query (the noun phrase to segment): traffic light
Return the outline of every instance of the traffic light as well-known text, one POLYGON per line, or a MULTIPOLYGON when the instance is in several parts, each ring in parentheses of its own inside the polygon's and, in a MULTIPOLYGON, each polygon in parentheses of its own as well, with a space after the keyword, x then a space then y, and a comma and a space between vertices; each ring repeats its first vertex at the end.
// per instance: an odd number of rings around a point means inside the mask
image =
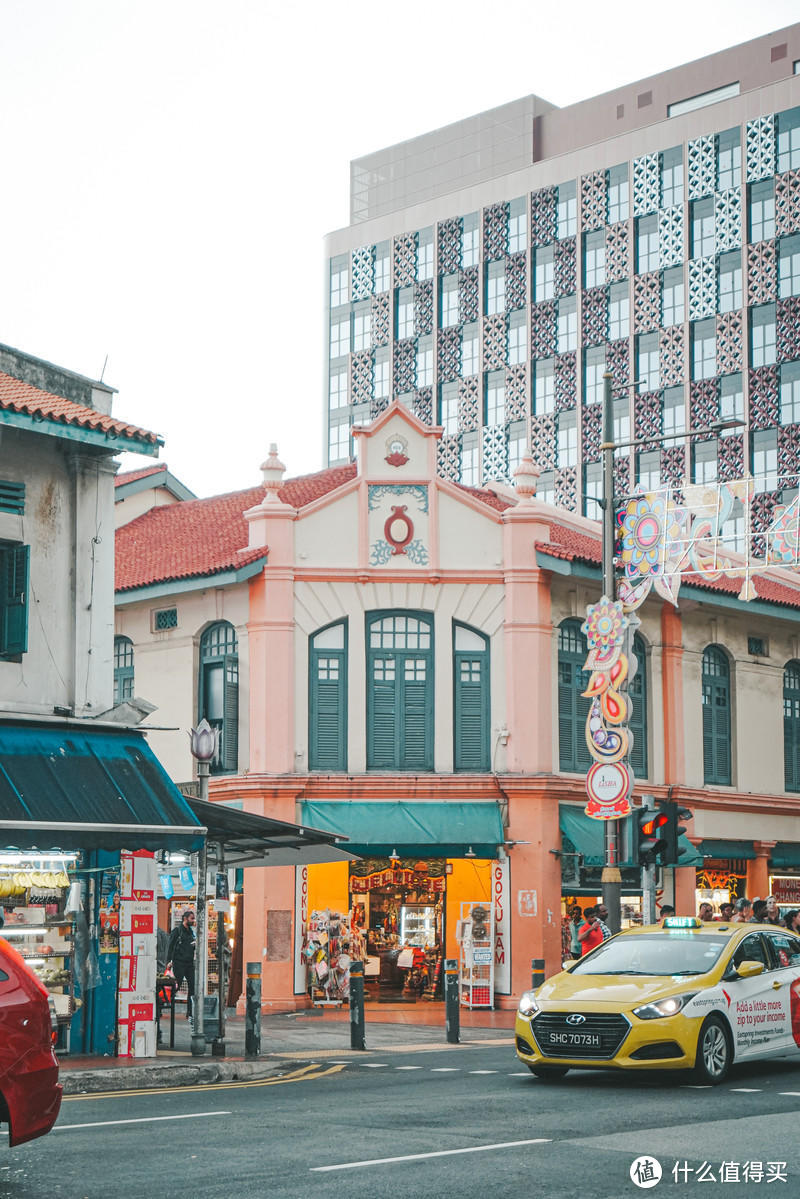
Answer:
POLYGON ((666 847, 666 829, 669 822, 669 813, 664 810, 667 806, 664 801, 657 801, 657 808, 640 808, 633 813, 634 824, 633 853, 635 865, 645 866, 655 864, 666 847))
POLYGON ((690 820, 693 815, 692 811, 673 802, 662 803, 658 805, 664 809, 667 819, 663 834, 665 843, 661 855, 661 864, 666 865, 681 865, 681 854, 688 852, 683 850, 679 843, 680 836, 686 832, 686 825, 678 822, 690 820))

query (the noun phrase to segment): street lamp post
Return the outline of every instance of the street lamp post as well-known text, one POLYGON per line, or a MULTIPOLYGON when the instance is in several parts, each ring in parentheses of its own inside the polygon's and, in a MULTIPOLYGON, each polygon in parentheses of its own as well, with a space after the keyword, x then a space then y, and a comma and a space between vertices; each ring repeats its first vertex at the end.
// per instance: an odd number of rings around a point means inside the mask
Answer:
MULTIPOLYGON (((204 1002, 206 986, 207 949, 206 900, 207 856, 207 842, 205 838, 198 854, 198 867, 196 919, 195 988, 193 1011, 193 1031, 191 1041, 192 1056, 201 1056, 205 1054, 206 1045, 204 1029, 204 1002)), ((197 763, 200 799, 208 801, 208 783, 210 764, 218 752, 219 731, 208 724, 204 718, 190 733, 191 752, 197 763)))
MULTIPOLYGON (((606 370, 603 376, 602 446, 602 571, 603 593, 609 600, 614 601, 616 597, 614 565, 615 524, 614 495, 614 431, 613 422, 612 373, 606 370)), ((602 885, 603 901, 608 911, 608 922, 612 933, 618 932, 621 924, 621 876, 619 866, 619 821, 615 819, 604 820, 605 852, 605 861, 602 873, 602 885)))

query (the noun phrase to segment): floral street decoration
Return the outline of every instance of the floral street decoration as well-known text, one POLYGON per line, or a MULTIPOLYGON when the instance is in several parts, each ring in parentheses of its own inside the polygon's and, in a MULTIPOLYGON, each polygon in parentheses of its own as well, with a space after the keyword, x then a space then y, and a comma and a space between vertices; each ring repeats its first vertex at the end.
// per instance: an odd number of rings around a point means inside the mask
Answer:
POLYGON ((636 657, 623 651, 626 641, 630 640, 633 626, 638 624, 638 618, 625 615, 622 602, 603 596, 597 604, 589 605, 582 629, 587 639, 588 653, 584 668, 592 672, 583 696, 591 700, 585 728, 586 745, 594 762, 587 776, 587 796, 586 814, 598 819, 615 819, 629 814, 633 777, 630 767, 621 763, 629 752, 632 736, 625 725, 629 717, 630 700, 621 690, 636 667, 636 657))

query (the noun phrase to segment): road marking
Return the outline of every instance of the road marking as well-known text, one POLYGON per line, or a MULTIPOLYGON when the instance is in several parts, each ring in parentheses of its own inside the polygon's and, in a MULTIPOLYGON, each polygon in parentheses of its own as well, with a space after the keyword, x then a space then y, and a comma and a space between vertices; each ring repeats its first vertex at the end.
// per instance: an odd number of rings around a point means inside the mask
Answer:
POLYGON ((388 1063, 362 1062, 361 1065, 366 1068, 388 1068, 388 1063))
POLYGON ((405 1071, 420 1070, 424 1068, 421 1066, 413 1065, 405 1066, 395 1067, 395 1071, 405 1071))
POLYGON ((375 1159, 309 1168, 311 1172, 329 1172, 339 1170, 362 1168, 367 1166, 393 1164, 401 1162, 421 1160, 518 1147, 536 1144, 551 1143, 552 1138, 538 1138, 526 1140, 467 1147, 463 1148, 397 1156, 381 1159, 375 1159))
POLYGON ((494 1070, 472 1070, 467 1073, 474 1075, 490 1075, 498 1073, 498 1071, 494 1070))
POLYGON ((126 1090, 99 1092, 67 1096, 63 1098, 62 1103, 114 1098, 122 1096, 126 1098, 133 1097, 213 1091, 282 1085, 289 1083, 317 1080, 342 1071, 346 1065, 333 1065, 320 1071, 316 1062, 275 1079, 228 1082, 172 1087, 156 1087, 126 1090))
POLYGON ((91 1128, 169 1121, 213 1117, 233 1114, 229 1111, 216 1111, 214 1112, 207 1112, 127 1119, 85 1123, 69 1125, 55 1125, 52 1131, 67 1131, 91 1128))
POLYGON ((782 1092, 777 1094, 784 1096, 796 1097, 800 1097, 800 1092, 790 1091, 786 1092, 782 1092))
POLYGON ((711 1089, 711 1084, 681 1084, 681 1089, 711 1089))
POLYGON ((526 1071, 524 1072, 518 1072, 509 1074, 508 1077, 530 1077, 530 1071, 526 1071))
POLYGON ((460 1068, 452 1067, 442 1067, 438 1068, 432 1068, 430 1072, 460 1072, 460 1068))
POLYGON ((738 1087, 736 1088, 729 1088, 730 1092, 745 1093, 760 1093, 763 1088, 754 1088, 738 1087))

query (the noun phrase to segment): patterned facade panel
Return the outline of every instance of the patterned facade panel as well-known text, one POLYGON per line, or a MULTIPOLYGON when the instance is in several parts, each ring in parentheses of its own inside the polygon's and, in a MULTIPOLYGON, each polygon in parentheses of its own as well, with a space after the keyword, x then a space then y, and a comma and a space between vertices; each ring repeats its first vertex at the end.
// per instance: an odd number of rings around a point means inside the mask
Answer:
POLYGON ((778 430, 778 465, 780 486, 786 488, 794 488, 797 484, 797 478, 800 460, 800 427, 796 423, 785 426, 781 426, 778 430))
POLYGON ((717 372, 721 375, 728 374, 740 371, 743 365, 744 345, 741 309, 724 314, 719 315, 716 322, 717 344, 717 372))
POLYGON ((632 489, 631 482, 631 463, 629 455, 614 458, 614 493, 616 497, 623 497, 629 495, 632 489))
POLYGON ((718 443, 718 476, 721 481, 728 481, 742 478, 744 473, 744 458, 743 435, 739 434, 719 438, 718 443))
POLYGON ((526 365, 516 365, 508 368, 506 374, 506 417, 508 421, 526 420, 529 414, 528 387, 528 377, 526 365))
POLYGON ((351 403, 356 404, 369 403, 372 395, 373 377, 373 369, 372 354, 368 351, 366 352, 353 354, 351 360, 351 403))
POLYGON ((581 315, 582 325, 582 346, 595 346, 604 343, 607 338, 607 323, 608 307, 607 292, 604 286, 585 290, 582 295, 581 315))
POLYGON ((774 240, 750 244, 747 248, 747 296, 749 305, 774 302, 777 292, 776 248, 774 240))
POLYGON ((582 456, 584 461, 597 461, 600 455, 600 450, 602 415, 602 404, 583 405, 581 416, 582 426, 582 456))
POLYGON ((506 429, 502 426, 485 426, 482 431, 482 450, 481 473, 482 482, 499 481, 508 482, 508 449, 506 429))
POLYGON ((428 280, 417 283, 415 291, 415 329, 417 336, 427 335, 433 331, 434 323, 433 280, 428 280))
POLYGON ((556 438, 555 419, 553 415, 549 414, 533 418, 531 425, 531 455, 534 463, 543 471, 554 469, 556 452, 556 438))
POLYGON ((507 322, 505 316, 501 315, 494 315, 483 319, 483 370, 494 370, 501 369, 505 364, 507 353, 507 322))
POLYGON ((777 425, 779 420, 778 381, 778 371, 775 364, 750 370, 748 375, 749 385, 749 423, 752 430, 771 428, 777 425))
POLYGON ((786 362, 800 359, 800 295, 788 298, 779 299, 776 304, 776 340, 777 358, 779 362, 786 362))
POLYGON ((629 229, 627 222, 618 222, 607 227, 606 234, 606 275, 609 283, 620 282, 629 278, 631 274, 629 229))
POLYGON ((577 400, 576 354, 572 352, 567 352, 556 357, 555 361, 554 378, 555 409, 558 413, 575 407, 577 400))
POLYGON ((716 166, 715 137, 712 135, 690 140, 688 144, 688 195, 690 200, 701 198, 715 192, 716 166))
POLYGON ((442 477, 454 481, 458 481, 460 477, 460 440, 458 436, 442 436, 437 445, 437 474, 442 477))
POLYGON ((775 181, 775 229, 778 237, 797 232, 800 228, 800 171, 792 170, 776 176, 775 181))
POLYGON ((533 247, 548 245, 556 240, 557 222, 557 192, 555 188, 551 187, 534 191, 531 195, 531 243, 533 247))
POLYGON ((393 287, 405 287, 413 284, 416 274, 417 249, 416 237, 413 233, 399 236, 394 239, 393 252, 393 287))
POLYGON ((564 297, 575 293, 577 284, 576 237, 571 237, 563 239, 556 243, 554 271, 555 293, 556 297, 564 297))
POLYGON ((746 178, 748 183, 768 178, 774 175, 776 166, 776 152, 775 119, 774 114, 768 114, 746 123, 746 178))
POLYGON ((685 364, 684 331, 682 326, 672 326, 661 331, 659 338, 659 359, 660 379, 662 386, 667 387, 682 384, 686 373, 685 364))
POLYGON ((719 420, 719 409, 718 386, 716 377, 708 379, 698 380, 690 382, 690 414, 689 427, 693 429, 706 429, 715 422, 719 420))
POLYGON ((577 468, 564 468, 557 471, 555 477, 554 498, 555 506, 568 511, 577 511, 577 468))
POLYGON ((659 328, 661 315, 661 279, 659 271, 635 276, 634 283, 634 332, 638 334, 652 331, 659 328))
POLYGON ((370 416, 373 421, 389 406, 390 400, 388 396, 372 397, 370 404, 370 416))
POLYGON ((549 301, 544 303, 531 305, 530 355, 532 359, 553 357, 556 350, 557 331, 556 308, 553 302, 549 301))
POLYGON ((506 268, 506 307, 508 311, 524 308, 527 302, 527 268, 526 257, 524 253, 509 256, 506 268))
POLYGON ((686 479, 686 453, 683 445, 675 445, 661 449, 661 475, 662 483, 676 487, 682 486, 686 479))
POLYGON ((625 388, 632 380, 630 372, 630 349, 629 342, 626 338, 609 342, 607 348, 606 363, 608 371, 613 375, 613 388, 625 388))
POLYGON ((508 203, 497 203, 484 209, 483 218, 483 229, 484 261, 490 261, 502 258, 506 255, 508 244, 508 203))
POLYGON ((416 344, 414 339, 405 339, 394 342, 393 365, 393 391, 394 395, 405 393, 414 389, 416 382, 416 344))
POLYGON ((433 404, 433 390, 430 386, 418 389, 415 394, 413 406, 413 411, 417 418, 430 426, 434 423, 433 404))
POLYGON ((710 256, 705 258, 689 260, 688 303, 688 315, 690 321, 704 318, 715 314, 717 303, 717 284, 716 259, 710 256))
POLYGON ((455 273, 460 268, 461 250, 462 226, 460 218, 451 218, 438 224, 438 273, 443 275, 455 273))
POLYGON ((477 377, 472 377, 461 380, 459 387, 459 405, 458 412, 459 428, 461 432, 468 432, 478 429, 480 425, 480 401, 477 377))
POLYGON ((447 328, 438 330, 438 377, 440 382, 445 383, 457 379, 460 373, 460 359, 461 355, 460 340, 460 331, 456 328, 447 328))
POLYGON ((352 296, 353 301, 359 301, 372 296, 374 285, 374 248, 370 246, 356 248, 352 251, 351 262, 352 296))
POLYGON ((683 205, 679 204, 659 210, 659 266, 663 269, 682 264, 684 260, 685 250, 684 223, 683 205))
POLYGON ((636 440, 641 440, 660 437, 661 431, 661 404, 659 394, 655 392, 649 392, 634 396, 634 436, 636 440))
POLYGON ((633 217, 650 214, 658 210, 659 202, 660 178, 658 153, 651 153, 633 160, 633 217))
POLYGON ((607 199, 606 194, 606 176, 604 171, 596 171, 582 177, 581 182, 581 229, 586 232, 601 228, 605 224, 607 199))
POLYGON ((751 541, 752 553, 759 557, 763 557, 765 553, 765 539, 764 534, 773 522, 776 507, 781 501, 780 492, 765 492, 754 494, 751 503, 751 541))
POLYGON ((372 342, 374 346, 384 346, 389 344, 391 333, 391 319, 390 296, 386 293, 373 296, 371 318, 372 342))
POLYGON ((715 199, 715 247, 717 253, 742 248, 742 199, 740 187, 735 187, 717 193, 715 199))
POLYGON ((459 282, 459 317, 460 323, 472 322, 478 319, 480 304, 480 279, 478 266, 461 271, 459 282))

